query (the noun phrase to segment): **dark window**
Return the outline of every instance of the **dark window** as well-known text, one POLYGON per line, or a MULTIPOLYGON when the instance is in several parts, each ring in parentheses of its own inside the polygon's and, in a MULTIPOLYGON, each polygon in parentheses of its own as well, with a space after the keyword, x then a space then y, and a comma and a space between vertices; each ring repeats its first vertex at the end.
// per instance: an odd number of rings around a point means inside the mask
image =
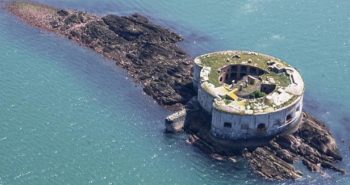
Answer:
POLYGON ((246 71, 247 69, 247 67, 245 66, 241 66, 241 71, 246 71))
POLYGON ((264 123, 260 123, 259 125, 258 123, 257 129, 257 133, 260 134, 266 134, 267 133, 266 130, 267 132, 266 124, 264 123))
POLYGON ((293 118, 292 114, 288 114, 286 120, 288 122, 290 122, 293 118))
POLYGON ((299 105, 296 110, 298 113, 300 110, 300 105, 299 105))
POLYGON ((224 122, 224 127, 227 128, 232 128, 232 123, 226 122, 224 122))
POLYGON ((266 125, 264 123, 260 123, 257 128, 259 130, 265 130, 266 129, 266 125))

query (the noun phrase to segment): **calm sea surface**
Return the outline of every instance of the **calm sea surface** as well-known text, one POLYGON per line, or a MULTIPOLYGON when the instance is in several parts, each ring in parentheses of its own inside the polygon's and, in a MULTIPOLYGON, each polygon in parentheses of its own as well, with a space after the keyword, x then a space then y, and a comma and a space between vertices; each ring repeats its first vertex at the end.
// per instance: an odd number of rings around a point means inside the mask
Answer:
MULTIPOLYGON (((190 184, 268 184, 250 173, 245 162, 240 160, 237 164, 227 164, 213 161, 197 149, 185 144, 186 135, 169 136, 163 133, 163 119, 169 112, 154 103, 152 99, 143 94, 140 87, 136 87, 123 70, 115 67, 113 63, 63 38, 27 26, 0 9, 0 185, 25 184, 41 185, 86 184, 190 184)), ((43 2, 60 7, 80 9, 102 15, 109 13, 123 15, 139 12, 150 17, 156 22, 172 29, 183 35, 186 39, 182 44, 192 56, 216 50, 237 49, 259 51, 282 58, 298 68, 305 78, 307 91, 305 101, 307 110, 326 122, 336 136, 345 159, 339 165, 350 171, 349 157, 350 127, 350 0, 297 0, 293 1, 271 0, 223 0, 219 1, 205 0, 171 0, 167 1, 151 0, 59 0, 40 0, 43 2)), ((303 166, 299 167, 306 174, 304 179, 294 182, 279 182, 283 184, 350 184, 349 175, 341 175, 326 170, 322 176, 307 171, 303 166)))

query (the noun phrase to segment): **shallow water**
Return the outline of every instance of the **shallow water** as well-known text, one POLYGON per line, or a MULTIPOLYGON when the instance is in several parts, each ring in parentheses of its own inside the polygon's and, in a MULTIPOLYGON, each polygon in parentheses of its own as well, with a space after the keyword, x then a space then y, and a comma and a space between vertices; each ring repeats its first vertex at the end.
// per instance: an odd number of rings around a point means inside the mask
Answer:
MULTIPOLYGON (((186 135, 170 136, 163 133, 163 119, 169 112, 155 104, 152 99, 143 94, 140 87, 136 87, 123 70, 116 68, 113 63, 65 39, 49 33, 39 31, 21 23, 1 10, 0 17, 0 184, 229 184, 260 184, 265 182, 251 174, 247 169, 244 160, 234 165, 213 161, 191 146, 185 144, 186 135)), ((298 68, 304 76, 307 90, 305 101, 306 109, 327 123, 337 138, 345 159, 340 165, 350 170, 349 162, 350 100, 350 75, 349 71, 350 45, 350 0, 326 0, 292 1, 264 0, 223 1, 215 2, 208 0, 197 1, 193 0, 162 1, 120 0, 107 1, 89 0, 40 0, 46 3, 61 7, 81 9, 98 14, 116 13, 122 15, 140 12, 150 17, 156 22, 171 28, 182 34, 186 39, 182 44, 192 56, 216 50, 233 49, 242 49, 262 52, 282 58, 298 68)), ((328 171, 322 176, 308 172, 303 168, 306 174, 304 179, 294 182, 280 182, 290 184, 347 184, 349 177, 328 171)))

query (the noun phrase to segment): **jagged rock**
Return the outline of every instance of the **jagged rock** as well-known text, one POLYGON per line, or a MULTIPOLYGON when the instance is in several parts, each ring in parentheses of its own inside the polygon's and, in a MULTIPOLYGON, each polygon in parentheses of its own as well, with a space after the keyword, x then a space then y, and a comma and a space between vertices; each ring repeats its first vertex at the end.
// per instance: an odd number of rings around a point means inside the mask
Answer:
POLYGON ((54 21, 50 22, 50 23, 53 28, 57 28, 60 27, 60 23, 57 21, 54 21))
POLYGON ((129 41, 137 40, 144 41, 150 43, 168 42, 175 43, 183 39, 176 34, 168 30, 156 25, 150 23, 146 17, 137 14, 130 16, 126 17, 122 17, 114 15, 107 15, 101 19, 109 26, 109 28, 117 34, 129 41))
POLYGON ((293 164, 295 159, 294 158, 292 154, 287 150, 283 149, 278 150, 276 152, 276 156, 287 162, 291 164, 293 164))
POLYGON ((337 147, 336 142, 334 138, 331 134, 329 130, 324 124, 324 123, 318 121, 310 115, 308 114, 305 115, 307 119, 297 132, 296 135, 303 139, 305 143, 317 149, 320 153, 328 155, 332 157, 337 160, 342 160, 339 150, 337 147))
POLYGON ((294 168, 295 167, 275 155, 271 149, 267 147, 258 147, 258 148, 251 152, 247 152, 247 151, 243 153, 244 157, 249 161, 250 166, 253 170, 254 172, 267 179, 272 180, 294 179, 298 179, 302 177, 302 173, 294 168))
POLYGON ((68 16, 69 14, 69 12, 63 9, 59 10, 57 12, 58 15, 63 16, 68 16))
POLYGON ((315 172, 319 172, 321 171, 321 167, 320 163, 315 164, 310 162, 311 161, 309 161, 305 159, 302 160, 303 163, 310 171, 315 172))
POLYGON ((322 167, 324 168, 328 168, 341 173, 344 174, 347 172, 345 170, 335 166, 335 165, 329 162, 323 161, 321 164, 322 167))
POLYGON ((88 43, 94 40, 97 40, 104 43, 121 43, 126 42, 121 38, 119 38, 117 34, 116 34, 108 28, 107 24, 106 26, 102 21, 93 21, 89 23, 88 23, 84 29, 84 32, 87 36, 83 42, 88 43))
POLYGON ((77 24, 81 23, 81 20, 78 14, 73 14, 71 15, 67 18, 65 19, 64 24, 67 25, 73 24, 77 24))
POLYGON ((301 158, 304 165, 312 172, 321 172, 324 167, 342 173, 346 173, 343 169, 336 167, 335 163, 342 159, 338 149, 334 138, 325 125, 314 118, 305 112, 303 120, 298 130, 293 134, 279 136, 270 141, 269 145, 265 147, 253 150, 250 155, 244 155, 248 160, 251 167, 256 173, 268 179, 294 179, 303 174, 293 168, 288 168, 284 162, 290 163, 292 164, 297 158, 301 158), (290 172, 290 174, 299 174, 297 175, 276 176, 276 171, 279 171, 283 174, 290 172), (264 162, 264 160, 270 160, 270 162, 264 162))
POLYGON ((282 136, 276 137, 276 138, 275 142, 284 148, 291 150, 296 150, 296 149, 300 144, 300 142, 292 135, 284 135, 282 136))

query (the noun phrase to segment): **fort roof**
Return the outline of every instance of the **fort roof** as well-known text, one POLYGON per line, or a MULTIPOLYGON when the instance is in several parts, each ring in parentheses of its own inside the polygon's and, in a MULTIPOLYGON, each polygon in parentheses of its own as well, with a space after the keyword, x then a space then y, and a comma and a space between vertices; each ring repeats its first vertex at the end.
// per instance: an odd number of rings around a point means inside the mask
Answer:
MULTIPOLYGON (((263 69, 267 71, 269 66, 268 63, 270 62, 274 62, 281 67, 290 67, 290 65, 283 61, 279 59, 273 57, 258 53, 254 52, 246 52, 240 51, 232 52, 228 51, 226 52, 222 52, 214 53, 203 55, 199 57, 202 67, 210 67, 212 72, 209 75, 209 82, 220 87, 219 78, 220 72, 216 72, 221 68, 228 65, 235 65, 242 64, 257 67, 263 69)), ((289 78, 285 75, 278 75, 274 72, 270 72, 267 76, 273 76, 273 78, 285 86, 289 85, 289 78)))
POLYGON ((203 89, 216 98, 214 105, 217 109, 228 112, 243 114, 259 114, 268 112, 272 112, 292 104, 298 100, 304 93, 304 83, 302 77, 296 69, 280 59, 267 55, 259 53, 246 51, 226 51, 224 52, 219 52, 203 55, 195 59, 195 64, 201 67, 200 78, 200 84, 203 89))

